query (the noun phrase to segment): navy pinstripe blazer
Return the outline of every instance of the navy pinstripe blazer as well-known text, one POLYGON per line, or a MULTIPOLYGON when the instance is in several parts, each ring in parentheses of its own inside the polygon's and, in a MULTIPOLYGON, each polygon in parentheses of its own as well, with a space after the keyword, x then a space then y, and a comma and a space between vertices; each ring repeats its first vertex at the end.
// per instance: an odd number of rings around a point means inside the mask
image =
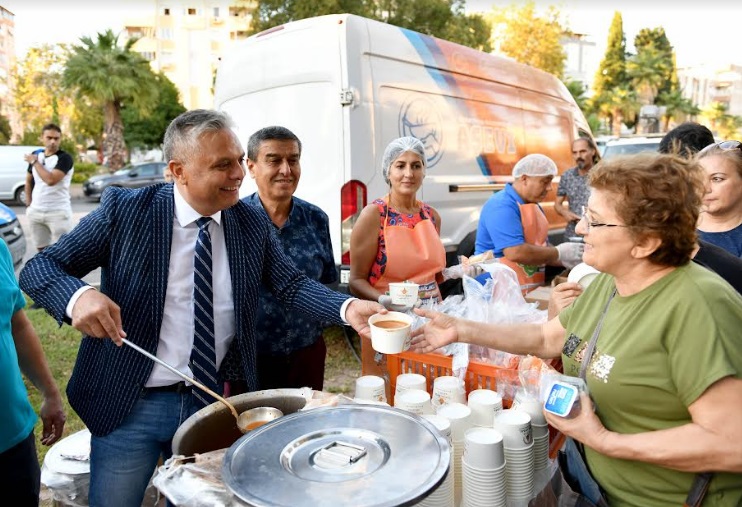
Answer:
MULTIPOLYGON (((174 217, 173 188, 171 184, 162 184, 137 190, 107 188, 99 207, 81 220, 76 228, 30 260, 20 274, 20 287, 36 302, 49 311, 60 324, 68 320, 65 314, 66 305, 76 290, 86 284, 79 279, 98 267, 102 268, 101 291, 120 306, 123 326, 129 339, 152 353, 156 353, 164 309, 174 217)), ((283 253, 283 249, 270 225, 257 209, 241 202, 223 212, 223 224, 233 291, 235 318, 235 336, 248 386, 252 390, 257 388, 254 320, 261 282, 291 309, 301 311, 317 319, 340 323, 339 309, 347 296, 334 292, 303 275, 283 253)), ((102 436, 114 430, 131 410, 152 370, 154 363, 129 347, 118 347, 110 340, 83 336, 67 391, 70 404, 94 435, 102 436)))

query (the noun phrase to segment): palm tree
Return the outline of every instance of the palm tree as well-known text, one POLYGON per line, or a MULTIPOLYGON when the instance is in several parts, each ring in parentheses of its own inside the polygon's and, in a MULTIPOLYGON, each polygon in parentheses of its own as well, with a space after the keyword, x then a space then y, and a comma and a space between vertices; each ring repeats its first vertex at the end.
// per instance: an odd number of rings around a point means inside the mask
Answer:
POLYGON ((627 61, 627 72, 630 79, 639 92, 639 95, 645 104, 654 104, 658 91, 664 82, 664 76, 666 72, 667 61, 665 55, 653 47, 642 48, 644 49, 627 61))
POLYGON ((598 113, 600 117, 608 119, 610 132, 617 137, 621 134, 621 126, 625 119, 633 118, 639 111, 640 105, 636 91, 626 86, 621 86, 605 92, 599 96, 593 96, 591 101, 593 110, 598 113))
POLYGON ((98 34, 95 41, 87 36, 80 39, 81 44, 73 46, 65 67, 62 80, 64 86, 86 97, 103 108, 104 118, 103 149, 110 170, 114 171, 124 166, 127 160, 126 148, 123 135, 123 124, 121 118, 121 106, 125 104, 145 113, 156 103, 158 88, 155 76, 147 60, 131 49, 137 39, 130 39, 120 46, 118 37, 110 29, 98 34))
POLYGON ((670 120, 674 120, 679 123, 686 120, 689 117, 695 116, 699 114, 700 110, 690 99, 683 97, 682 93, 679 89, 675 89, 669 92, 661 92, 657 98, 657 104, 661 105, 665 107, 665 112, 663 117, 664 123, 664 131, 669 131, 670 120))

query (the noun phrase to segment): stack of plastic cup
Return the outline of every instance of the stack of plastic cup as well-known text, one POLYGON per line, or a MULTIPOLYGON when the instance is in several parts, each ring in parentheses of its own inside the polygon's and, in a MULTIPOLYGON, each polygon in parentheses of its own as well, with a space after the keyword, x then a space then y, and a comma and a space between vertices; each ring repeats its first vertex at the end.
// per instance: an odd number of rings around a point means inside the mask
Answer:
POLYGON ((495 419, 494 428, 503 435, 504 451, 506 463, 507 500, 514 502, 522 502, 532 498, 534 485, 534 469, 533 442, 529 415, 525 412, 517 409, 511 409, 500 412, 495 419))
POLYGON ((465 435, 466 431, 473 426, 472 422, 471 411, 468 406, 460 403, 448 403, 439 408, 437 414, 448 419, 451 425, 451 434, 453 450, 454 472, 455 500, 457 505, 460 503, 462 483, 461 460, 463 455, 465 435))
MULTIPOLYGON (((455 496, 454 473, 454 461, 452 452, 448 473, 442 484, 433 492, 427 497, 417 504, 419 507, 454 507, 455 496)), ((422 417, 433 423, 442 435, 451 443, 451 425, 449 420, 442 416, 430 414, 424 414, 422 417)))
POLYGON ((427 391, 427 380, 425 376, 414 373, 405 373, 398 375, 395 381, 395 397, 407 390, 416 389, 427 391))
POLYGON ((433 410, 430 399, 430 396, 427 391, 416 389, 409 389, 395 396, 394 401, 394 407, 419 415, 428 414, 433 414, 433 410))
POLYGON ((462 506, 467 506, 505 507, 507 498, 506 467, 502 434, 492 428, 474 427, 467 431, 465 437, 465 448, 462 460, 462 506))
POLYGON ((376 402, 381 402, 386 403, 386 389, 385 380, 381 377, 370 375, 358 377, 355 382, 355 399, 376 402))
POLYGON ((492 428, 493 426, 495 415, 503 409, 501 395, 494 391, 486 389, 479 389, 470 392, 468 398, 468 407, 472 410, 473 424, 476 426, 492 428))
POLYGON ((449 376, 443 376, 435 378, 433 386, 432 402, 435 409, 443 405, 450 403, 457 403, 466 404, 466 396, 464 382, 457 377, 449 376))
POLYGON ((543 413, 542 404, 535 396, 530 395, 523 389, 519 389, 516 394, 511 408, 521 410, 527 412, 531 418, 531 424, 533 439, 534 451, 534 468, 536 471, 544 469, 548 466, 549 458, 549 435, 548 424, 543 413))

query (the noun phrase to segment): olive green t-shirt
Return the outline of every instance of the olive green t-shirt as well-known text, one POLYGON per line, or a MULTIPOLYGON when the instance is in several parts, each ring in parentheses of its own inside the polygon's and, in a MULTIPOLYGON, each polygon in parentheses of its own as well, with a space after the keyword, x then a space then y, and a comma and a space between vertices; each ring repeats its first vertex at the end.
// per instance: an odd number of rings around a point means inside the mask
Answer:
MULTIPOLYGON (((609 306, 586 377, 598 416, 608 430, 623 434, 647 432, 680 426, 692 422, 687 408, 713 383, 727 376, 742 377, 742 297, 720 277, 703 267, 690 263, 675 270, 639 293, 624 298, 617 294, 609 306)), ((694 475, 647 463, 609 458, 586 447, 586 458, 592 474, 605 491, 611 507, 635 506, 640 507, 682 505, 690 488, 694 475)), ((583 354, 615 285, 612 275, 600 274, 578 299, 558 316, 567 336, 562 353, 565 374, 578 377, 583 354)), ((742 506, 742 474, 717 473, 714 477, 704 506, 742 506)))

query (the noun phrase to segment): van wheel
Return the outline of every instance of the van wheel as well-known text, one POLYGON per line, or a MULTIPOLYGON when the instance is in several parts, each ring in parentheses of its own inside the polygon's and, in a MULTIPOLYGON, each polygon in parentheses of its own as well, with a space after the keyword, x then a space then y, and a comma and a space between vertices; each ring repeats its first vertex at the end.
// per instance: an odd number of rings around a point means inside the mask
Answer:
POLYGON ((17 189, 14 197, 16 204, 21 206, 25 206, 25 189, 26 188, 22 187, 18 189, 17 189))

